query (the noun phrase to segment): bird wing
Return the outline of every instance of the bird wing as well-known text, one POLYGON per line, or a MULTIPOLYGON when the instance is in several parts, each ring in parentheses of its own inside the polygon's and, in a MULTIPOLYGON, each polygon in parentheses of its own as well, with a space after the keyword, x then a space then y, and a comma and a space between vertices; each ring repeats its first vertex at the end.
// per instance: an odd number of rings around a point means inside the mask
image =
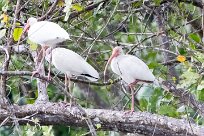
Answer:
POLYGON ((99 77, 99 75, 97 71, 81 57, 81 56, 74 52, 70 50, 63 48, 54 48, 52 52, 52 62, 55 67, 60 71, 64 73, 68 73, 67 72, 73 75, 79 76, 80 75, 84 76, 90 80, 92 81, 96 81, 99 77))
POLYGON ((125 82, 130 83, 134 82, 136 79, 141 80, 150 81, 154 81, 155 78, 151 71, 150 71, 148 67, 143 61, 136 57, 131 55, 121 55, 118 57, 117 64, 118 69, 117 73, 119 73, 119 74, 125 82))
POLYGON ((31 26, 28 32, 28 38, 32 41, 39 44, 43 45, 44 44, 55 44, 67 40, 65 39, 69 39, 69 34, 62 28, 57 24, 52 22, 45 21, 41 21, 36 23, 31 26))

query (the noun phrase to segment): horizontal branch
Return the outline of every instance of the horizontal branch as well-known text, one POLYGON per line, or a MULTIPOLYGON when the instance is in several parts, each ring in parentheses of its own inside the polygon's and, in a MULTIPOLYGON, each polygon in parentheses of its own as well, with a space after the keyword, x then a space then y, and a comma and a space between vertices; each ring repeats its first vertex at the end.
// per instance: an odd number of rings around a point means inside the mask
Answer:
MULTIPOLYGON (((72 78, 70 80, 77 83, 82 83, 91 85, 102 86, 110 85, 115 83, 121 80, 119 79, 121 78, 114 79, 113 81, 103 82, 102 83, 98 82, 92 82, 87 80, 72 78)), ((28 71, 0 71, 0 75, 13 76, 32 76, 32 72, 28 71)), ((34 77, 41 79, 48 82, 49 83, 50 83, 54 84, 54 81, 52 80, 47 80, 49 79, 45 76, 39 74, 35 74, 34 77)))
MULTIPOLYGON (((129 114, 124 115, 124 112, 120 111, 116 111, 99 109, 84 109, 88 118, 90 118, 96 129, 97 123, 100 130, 117 131, 125 132, 142 134, 147 135, 164 135, 169 136, 178 135, 199 136, 204 135, 204 127, 198 126, 195 124, 189 124, 186 120, 182 119, 176 119, 168 117, 153 114, 145 112, 134 112, 133 114, 129 114)), ((81 127, 88 128, 88 127, 82 113, 79 112, 82 111, 73 105, 72 108, 64 103, 47 103, 45 104, 28 105, 20 106, 13 106, 14 115, 15 114, 20 125, 25 125, 28 123, 34 125, 33 119, 37 118, 39 121, 38 123, 42 125, 64 125, 81 127)), ((9 110, 0 109, 0 122, 4 123, 1 125, 12 125, 14 121, 10 118, 10 114, 9 110)))

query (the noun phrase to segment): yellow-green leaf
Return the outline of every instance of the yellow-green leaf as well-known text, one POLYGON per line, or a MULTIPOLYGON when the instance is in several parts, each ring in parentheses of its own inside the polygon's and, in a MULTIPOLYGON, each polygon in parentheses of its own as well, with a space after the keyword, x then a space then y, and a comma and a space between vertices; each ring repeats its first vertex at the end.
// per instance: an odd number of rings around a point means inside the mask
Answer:
POLYGON ((83 9, 83 7, 78 3, 72 5, 72 9, 73 9, 77 11, 82 11, 83 9))
POLYGON ((9 20, 9 16, 6 14, 4 13, 0 16, 2 17, 2 21, 0 22, 7 24, 9 20))
POLYGON ((37 44, 33 42, 28 39, 27 42, 30 46, 30 48, 33 52, 34 51, 37 49, 38 45, 37 44))
POLYGON ((101 124, 97 123, 99 124, 96 124, 96 128, 99 129, 101 128, 101 124))
POLYGON ((57 4, 57 6, 62 7, 66 4, 65 3, 63 0, 59 0, 57 4))
POLYGON ((14 41, 18 41, 22 34, 23 30, 23 28, 15 28, 13 33, 13 37, 14 41))

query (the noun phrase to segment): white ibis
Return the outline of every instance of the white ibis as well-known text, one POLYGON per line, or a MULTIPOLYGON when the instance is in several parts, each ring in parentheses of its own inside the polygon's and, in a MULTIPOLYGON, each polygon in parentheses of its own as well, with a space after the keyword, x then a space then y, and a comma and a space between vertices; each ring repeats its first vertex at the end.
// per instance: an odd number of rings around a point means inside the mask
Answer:
MULTIPOLYGON (((42 50, 43 56, 40 64, 41 66, 45 55, 45 50, 48 45, 48 47, 52 47, 56 46, 56 44, 60 43, 66 40, 70 40, 69 34, 61 27, 57 24, 52 22, 46 21, 37 21, 37 19, 32 17, 27 20, 27 23, 24 28, 24 32, 27 32, 28 34, 28 39, 35 43, 39 44, 42 46, 42 50)), ((38 70, 34 73, 34 74, 38 72, 38 70)))
POLYGON ((68 80, 69 79, 74 75, 75 76, 81 76, 85 77, 90 80, 93 81, 97 81, 99 78, 99 73, 89 64, 79 55, 76 53, 68 49, 62 48, 56 48, 52 50, 53 49, 49 48, 46 51, 46 57, 45 57, 48 62, 49 62, 51 56, 52 57, 51 61, 54 66, 60 71, 65 74, 65 79, 67 75, 68 80))
POLYGON ((141 60, 135 56, 131 55, 125 55, 121 47, 118 46, 113 49, 112 54, 107 63, 104 72, 104 76, 105 76, 108 64, 111 63, 111 67, 112 71, 118 75, 127 83, 131 90, 132 99, 131 112, 131 113, 134 112, 134 90, 133 88, 135 84, 142 83, 152 83, 155 81, 155 77, 154 76, 146 64, 141 60))

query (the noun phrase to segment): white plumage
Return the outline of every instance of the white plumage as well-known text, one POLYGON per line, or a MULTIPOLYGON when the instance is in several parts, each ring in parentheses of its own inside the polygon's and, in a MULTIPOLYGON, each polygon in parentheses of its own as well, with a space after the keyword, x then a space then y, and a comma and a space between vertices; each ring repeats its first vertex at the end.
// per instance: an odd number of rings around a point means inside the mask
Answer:
MULTIPOLYGON (((99 78, 99 73, 89 64, 79 55, 76 53, 68 49, 62 48, 56 48, 54 49, 53 49, 51 54, 52 56, 52 64, 60 71, 65 74, 69 77, 74 76, 72 75, 79 76, 83 76, 92 81, 97 81, 99 78)), ((46 60, 48 60, 49 62, 50 55, 49 53, 51 49, 50 47, 46 52, 46 60)))
POLYGON ((58 43, 62 42, 66 40, 70 40, 69 34, 61 27, 57 24, 52 22, 46 21, 40 21, 38 22, 36 18, 31 17, 31 18, 28 19, 27 24, 25 27, 25 28, 28 32, 28 37, 31 41, 41 45, 44 46, 44 45, 49 46, 53 46, 57 44, 58 43))
POLYGON ((124 81, 127 83, 131 90, 132 99, 131 112, 134 112, 134 90, 133 88, 135 84, 147 82, 145 83, 152 83, 156 80, 154 76, 146 64, 141 60, 135 56, 131 55, 124 55, 122 48, 118 46, 114 48, 111 56, 108 61, 104 71, 104 76, 105 76, 108 64, 111 63, 111 67, 112 71, 121 77, 123 81, 124 81))
POLYGON ((121 47, 115 47, 113 50, 112 54, 106 66, 105 70, 106 72, 107 66, 110 62, 111 63, 111 67, 112 71, 118 75, 129 85, 136 82, 138 83, 145 82, 154 82, 155 78, 154 76, 146 64, 141 60, 135 56, 131 55, 124 55, 123 51, 121 47))
POLYGON ((111 67, 112 71, 118 75, 128 84, 130 84, 136 81, 137 80, 145 81, 149 81, 153 82, 155 79, 154 75, 152 73, 149 69, 148 67, 143 61, 136 57, 131 55, 120 55, 118 56, 113 58, 111 63, 111 67))

